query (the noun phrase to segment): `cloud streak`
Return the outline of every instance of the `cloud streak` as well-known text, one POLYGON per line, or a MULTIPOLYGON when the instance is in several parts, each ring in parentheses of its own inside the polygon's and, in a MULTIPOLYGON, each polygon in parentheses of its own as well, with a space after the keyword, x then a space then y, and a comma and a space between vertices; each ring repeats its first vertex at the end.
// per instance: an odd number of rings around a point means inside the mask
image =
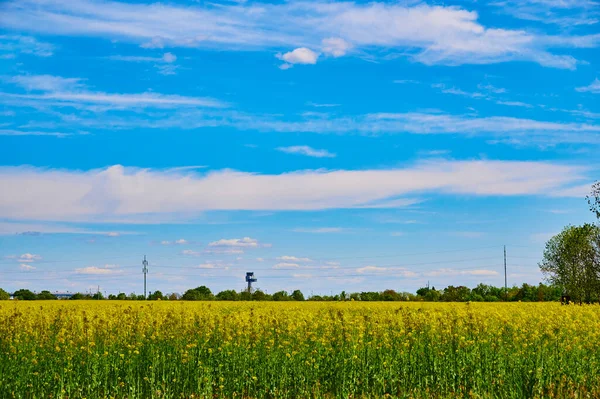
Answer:
MULTIPOLYGON (((349 2, 307 2, 297 1, 281 4, 259 3, 228 5, 181 6, 162 4, 131 4, 113 1, 82 1, 65 3, 57 0, 21 0, 4 2, 0 7, 0 27, 53 35, 84 36, 126 40, 147 48, 180 47, 193 47, 235 50, 285 49, 288 63, 316 64, 316 48, 331 57, 341 57, 354 48, 362 51, 382 49, 395 50, 426 64, 483 64, 518 60, 535 62, 550 67, 574 69, 577 61, 572 57, 552 54, 542 36, 522 30, 487 27, 480 22, 476 12, 453 6, 407 5, 376 2, 365 4, 349 2)), ((571 42, 557 40, 559 46, 566 47, 573 46, 571 42)))
MULTIPOLYGON (((137 219, 141 217, 152 217, 156 220, 190 219, 208 210, 241 210, 298 211, 352 208, 393 208, 414 203, 413 196, 430 193, 452 195, 499 196, 546 195, 568 195, 571 188, 585 183, 585 168, 544 162, 478 161, 455 161, 431 160, 403 168, 366 170, 301 171, 278 174, 259 174, 226 170, 203 173, 166 171, 130 168, 118 166, 87 171, 69 171, 22 167, 0 167, 0 190, 5 194, 0 199, 0 218, 15 220, 92 221, 137 219)), ((262 246, 254 239, 247 237, 236 239, 224 239, 210 243, 208 247, 215 251, 240 250, 262 246)), ((338 232, 338 228, 297 230, 311 232, 338 232)))

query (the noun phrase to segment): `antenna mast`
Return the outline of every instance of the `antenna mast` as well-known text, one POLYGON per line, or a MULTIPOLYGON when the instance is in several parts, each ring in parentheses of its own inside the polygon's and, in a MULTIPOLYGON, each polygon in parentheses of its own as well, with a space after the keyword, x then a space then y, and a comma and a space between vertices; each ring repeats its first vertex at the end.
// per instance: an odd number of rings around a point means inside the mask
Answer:
POLYGON ((148 272, 148 263, 146 259, 146 255, 144 255, 144 259, 142 263, 143 264, 143 268, 142 271, 144 275, 144 299, 146 299, 146 276, 148 272))

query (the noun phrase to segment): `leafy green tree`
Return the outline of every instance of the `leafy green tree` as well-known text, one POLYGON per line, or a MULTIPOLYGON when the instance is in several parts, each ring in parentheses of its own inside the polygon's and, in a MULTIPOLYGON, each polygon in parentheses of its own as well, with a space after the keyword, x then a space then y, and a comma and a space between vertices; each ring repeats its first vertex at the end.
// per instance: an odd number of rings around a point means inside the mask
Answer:
POLYGON ((163 300, 164 297, 161 291, 157 290, 150 294, 148 298, 150 300, 163 300))
POLYGON ((294 301, 304 301, 305 299, 304 295, 303 294, 300 290, 294 290, 291 296, 294 301))
POLYGON ((56 300, 57 298, 56 296, 49 291, 45 290, 43 290, 38 294, 36 299, 41 300, 56 300))
POLYGON ((397 301, 401 300, 401 296, 395 291, 391 289, 389 289, 382 292, 381 296, 381 300, 384 301, 397 301))
POLYGON ((98 300, 102 300, 104 299, 104 295, 100 292, 95 292, 91 297, 91 299, 98 300))
POLYGON ((190 300, 194 301, 203 300, 210 300, 214 299, 214 296, 209 288, 205 286, 201 286, 196 288, 192 289, 186 291, 182 297, 182 300, 190 300))
POLYGON ((226 290, 219 292, 216 296, 217 300, 228 301, 235 301, 239 300, 239 294, 234 290, 226 290))
POLYGON ((360 300, 363 301, 381 301, 381 294, 378 292, 361 292, 360 295, 360 300))
POLYGON ((13 295, 14 298, 20 300, 33 300, 37 299, 37 295, 31 291, 27 289, 21 289, 14 292, 13 295))
POLYGON ((0 289, 0 300, 9 300, 10 298, 10 294, 1 288, 0 289))
POLYGON ((252 300, 257 301, 267 301, 272 299, 271 296, 258 289, 252 293, 252 300))
POLYGON ((590 209, 596 216, 600 221, 600 181, 597 181, 592 187, 591 193, 586 198, 590 207, 590 209))
POLYGON ((456 287, 451 285, 445 288, 441 297, 441 300, 448 302, 463 302, 467 301, 470 294, 470 289, 464 286, 460 286, 456 287))
POLYGON ((252 294, 245 290, 241 292, 240 292, 239 296, 239 300, 244 301, 251 301, 252 299, 252 294))
POLYGON ((171 293, 169 296, 169 300, 173 300, 174 301, 179 299, 179 297, 177 293, 171 293))
POLYGON ((126 294, 121 292, 122 293, 117 294, 116 299, 119 300, 127 300, 127 296, 126 294))
POLYGON ((91 299, 89 295, 84 294, 80 293, 75 293, 69 298, 72 300, 80 300, 91 299))
POLYGON ((279 292, 275 292, 272 296, 272 300, 275 301, 288 301, 292 299, 288 294, 286 291, 277 291, 279 292))
POLYGON ((562 286, 572 300, 590 302, 600 294, 600 254, 599 250, 600 236, 600 227, 590 224, 585 224, 581 226, 568 226, 560 233, 552 238, 547 242, 542 262, 538 265, 550 283, 562 286))

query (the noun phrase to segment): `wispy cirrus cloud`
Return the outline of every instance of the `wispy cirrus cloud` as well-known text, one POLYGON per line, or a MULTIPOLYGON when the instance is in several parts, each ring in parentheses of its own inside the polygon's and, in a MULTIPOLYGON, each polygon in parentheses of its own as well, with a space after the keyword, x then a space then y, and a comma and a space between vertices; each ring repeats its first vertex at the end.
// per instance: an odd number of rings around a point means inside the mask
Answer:
MULTIPOLYGON (((90 90, 81 78, 67 78, 50 75, 21 75, 4 79, 26 90, 27 94, 3 93, 5 103, 17 105, 23 101, 33 101, 47 106, 80 108, 100 106, 104 109, 160 108, 200 107, 217 108, 228 107, 226 103, 207 97, 190 97, 149 92, 131 94, 127 93, 108 93, 90 90)), ((33 105, 30 102, 24 105, 33 105)))
POLYGON ((596 94, 600 93, 600 79, 596 78, 590 85, 576 88, 577 92, 588 92, 596 94))
POLYGON ((309 146, 289 146, 287 147, 278 147, 277 150, 285 153, 302 155, 310 157, 321 158, 331 158, 336 157, 336 154, 323 149, 315 149, 309 146))
POLYGON ((32 55, 40 57, 48 57, 52 56, 55 49, 55 46, 49 43, 39 41, 33 37, 20 35, 0 35, 0 58, 8 59, 15 58, 21 54, 32 55))
POLYGON ((188 6, 86 0, 68 4, 55 0, 12 0, 0 5, 0 25, 9 28, 54 35, 87 36, 127 40, 148 48, 161 48, 165 46, 196 47, 233 50, 284 49, 282 57, 287 56, 286 65, 297 63, 311 64, 316 62, 319 51, 331 57, 340 57, 355 49, 365 51, 372 49, 385 49, 399 51, 419 62, 427 64, 484 64, 517 60, 535 62, 545 66, 573 69, 577 63, 573 57, 550 52, 549 47, 537 33, 507 28, 487 27, 480 22, 476 12, 454 6, 433 6, 425 4, 405 4, 376 2, 365 4, 349 2, 324 2, 254 3, 216 6, 211 4, 188 6))
POLYGON ((128 62, 149 62, 154 63, 154 67, 163 75, 174 75, 179 67, 179 66, 174 64, 177 59, 176 55, 167 51, 166 53, 159 57, 157 56, 134 56, 116 55, 108 57, 108 59, 112 60, 128 62))
MULTIPOLYGON (((66 221, 126 219, 140 217, 172 218, 178 214, 187 219, 207 210, 316 210, 345 208, 394 207, 405 206, 412 197, 429 193, 492 196, 547 195, 567 195, 571 187, 583 184, 586 180, 586 168, 545 162, 479 161, 457 161, 431 160, 403 168, 370 170, 301 171, 278 174, 257 174, 227 170, 204 173, 156 171, 115 166, 109 168, 82 172, 42 169, 27 167, 0 167, 0 187, 5 194, 0 197, 0 218, 13 219, 66 221), (173 191, 181 194, 173 197, 173 191)), ((249 237, 231 239, 224 239, 210 243, 208 247, 214 250, 256 248, 264 245, 249 237)), ((337 227, 294 229, 299 232, 330 233, 342 231, 337 227)))
POLYGON ((582 25, 592 25, 597 24, 600 20, 600 5, 597 1, 589 0, 504 0, 492 2, 490 4, 497 7, 499 11, 510 15, 516 18, 525 20, 534 21, 546 24, 556 24, 564 27, 582 25))

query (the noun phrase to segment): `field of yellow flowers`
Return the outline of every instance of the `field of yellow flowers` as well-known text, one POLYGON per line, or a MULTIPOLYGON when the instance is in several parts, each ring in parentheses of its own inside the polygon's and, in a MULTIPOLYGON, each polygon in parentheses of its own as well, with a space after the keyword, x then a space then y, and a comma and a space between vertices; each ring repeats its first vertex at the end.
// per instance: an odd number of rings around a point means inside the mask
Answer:
POLYGON ((164 302, 53 301, 23 302, 1 301, 0 306, 0 398, 235 398, 252 398, 477 397, 485 398, 568 397, 600 397, 600 306, 562 306, 556 303, 455 303, 366 303, 164 302))

